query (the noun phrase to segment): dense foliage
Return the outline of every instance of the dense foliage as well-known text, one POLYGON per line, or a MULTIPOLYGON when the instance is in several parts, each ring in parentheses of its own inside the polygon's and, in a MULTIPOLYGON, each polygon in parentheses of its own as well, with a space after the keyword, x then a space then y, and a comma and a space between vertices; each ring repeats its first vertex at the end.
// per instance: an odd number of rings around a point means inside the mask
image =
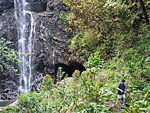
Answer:
POLYGON ((2 111, 8 113, 12 112, 21 113, 23 112, 28 113, 51 113, 98 113, 103 112, 110 113, 114 112, 125 113, 149 113, 150 111, 150 42, 150 26, 146 16, 150 17, 150 4, 149 0, 80 0, 63 0, 64 5, 66 9, 66 12, 63 12, 60 16, 61 20, 65 23, 66 27, 67 36, 70 43, 70 48, 72 49, 73 55, 77 56, 83 62, 87 70, 80 75, 78 70, 75 71, 72 78, 66 78, 62 81, 55 85, 53 84, 50 76, 46 75, 44 78, 38 93, 32 92, 18 96, 18 104, 14 107, 10 107, 8 111, 2 111), (122 100, 119 105, 116 105, 117 95, 117 84, 124 78, 126 87, 129 91, 125 91, 126 97, 126 102, 130 107, 122 107, 122 100), (147 11, 143 10, 142 2, 144 3, 144 7, 147 11))
MULTIPOLYGON (((107 59, 111 58, 116 55, 116 53, 124 51, 124 49, 132 47, 132 46, 138 39, 141 34, 141 29, 146 26, 146 25, 143 13, 141 9, 141 6, 139 1, 121 0, 63 0, 63 4, 64 3, 67 10, 67 12, 63 12, 60 17, 61 17, 62 21, 66 24, 67 28, 68 35, 72 34, 72 36, 71 41, 70 39, 71 44, 70 46, 73 51, 73 55, 75 55, 81 59, 83 61, 87 61, 88 57, 93 53, 96 51, 100 51, 102 59, 107 59)), ((146 7, 148 9, 150 8, 149 1, 145 1, 146 7)))

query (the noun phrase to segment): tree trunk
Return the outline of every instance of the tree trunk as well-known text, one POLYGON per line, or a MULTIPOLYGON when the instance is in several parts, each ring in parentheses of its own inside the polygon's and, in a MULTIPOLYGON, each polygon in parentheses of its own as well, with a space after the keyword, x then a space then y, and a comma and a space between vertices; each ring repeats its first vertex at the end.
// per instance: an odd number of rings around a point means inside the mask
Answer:
POLYGON ((149 20, 146 10, 145 5, 144 7, 144 2, 141 0, 139 0, 140 2, 141 7, 144 15, 147 26, 149 24, 149 20))

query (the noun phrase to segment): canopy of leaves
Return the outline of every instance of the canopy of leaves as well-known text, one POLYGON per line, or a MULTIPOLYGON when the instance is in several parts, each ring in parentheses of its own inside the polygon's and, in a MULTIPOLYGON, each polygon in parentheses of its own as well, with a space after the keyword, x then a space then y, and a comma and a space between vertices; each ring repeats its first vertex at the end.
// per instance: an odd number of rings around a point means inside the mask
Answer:
MULTIPOLYGON (((102 57, 106 59, 115 56, 116 51, 121 51, 132 46, 133 43, 137 40, 138 40, 138 37, 141 27, 145 25, 145 22, 143 14, 141 8, 140 3, 137 1, 131 0, 133 1, 123 0, 63 0, 63 2, 67 11, 67 12, 62 13, 60 17, 61 17, 62 21, 66 24, 68 28, 67 30, 68 34, 73 33, 72 37, 70 41, 71 43, 70 47, 73 51, 73 55, 75 55, 80 58, 84 61, 86 61, 89 56, 93 53, 98 50, 102 55, 102 57)), ((150 8, 149 1, 145 0, 146 8, 150 8)))

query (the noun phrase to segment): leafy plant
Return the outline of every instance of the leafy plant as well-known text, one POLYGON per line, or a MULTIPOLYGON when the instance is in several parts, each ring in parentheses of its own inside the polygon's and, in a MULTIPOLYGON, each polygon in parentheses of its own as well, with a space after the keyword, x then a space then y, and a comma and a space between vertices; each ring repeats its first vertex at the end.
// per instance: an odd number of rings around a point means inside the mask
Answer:
POLYGON ((41 90, 47 91, 52 89, 54 85, 53 86, 53 81, 50 75, 47 74, 43 79, 41 86, 41 90))
POLYGON ((31 53, 24 54, 20 53, 19 53, 15 50, 10 48, 9 45, 13 44, 12 43, 11 41, 6 41, 6 39, 2 38, 0 40, 0 57, 1 55, 0 60, 0 71, 4 71, 6 69, 12 72, 17 73, 18 71, 18 69, 12 65, 12 62, 18 64, 24 64, 18 59, 18 55, 27 56, 27 55, 31 55, 31 53))
POLYGON ((89 57, 88 60, 87 64, 85 65, 89 68, 93 68, 93 67, 97 68, 101 66, 102 66, 102 60, 100 58, 100 52, 98 51, 96 52, 95 52, 94 56, 89 57))
POLYGON ((150 104, 149 100, 150 100, 149 98, 150 94, 150 90, 145 94, 145 98, 143 100, 139 101, 140 100, 136 101, 131 100, 131 103, 127 103, 131 106, 129 107, 131 108, 125 107, 126 108, 128 112, 138 113, 145 112, 147 113, 150 112, 150 104))
POLYGON ((10 62, 14 62, 18 64, 21 64, 21 61, 18 60, 18 55, 19 53, 13 49, 9 48, 8 46, 13 43, 10 41, 6 41, 6 39, 2 38, 0 40, 0 57, 1 55, 0 60, 0 71, 4 71, 4 69, 9 69, 9 70, 14 72, 18 72, 18 71, 14 66, 10 65, 10 62))

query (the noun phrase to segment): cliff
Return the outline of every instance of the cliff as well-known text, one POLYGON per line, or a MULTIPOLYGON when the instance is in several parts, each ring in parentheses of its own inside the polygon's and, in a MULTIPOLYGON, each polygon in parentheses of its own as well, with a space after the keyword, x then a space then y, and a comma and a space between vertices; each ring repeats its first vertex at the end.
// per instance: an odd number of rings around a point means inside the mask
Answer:
MULTIPOLYGON (((32 59, 32 77, 31 79, 32 83, 31 87, 33 86, 37 86, 37 83, 39 83, 44 75, 49 74, 53 77, 54 73, 53 69, 55 64, 60 63, 67 63, 69 54, 68 51, 68 45, 66 44, 67 40, 65 37, 65 27, 61 21, 60 20, 59 16, 60 14, 63 10, 63 6, 60 0, 27 0, 28 4, 26 7, 26 10, 32 12, 27 15, 28 21, 27 25, 28 29, 26 32, 27 36, 31 29, 31 24, 35 25, 34 26, 34 32, 32 38, 32 54, 33 52, 32 59), (31 23, 31 16, 33 16, 34 22, 35 23, 31 23)), ((17 21, 15 17, 15 12, 14 3, 12 0, 7 0, 7 2, 3 1, 5 0, 0 0, 0 31, 0 37, 3 37, 13 42, 12 46, 11 47, 18 51, 18 34, 17 21)), ((19 82, 19 76, 17 76, 13 73, 11 73, 6 70, 0 74, 1 97, 4 99, 13 99, 21 92, 18 90, 19 82)), ((15 67, 19 68, 17 66, 17 65, 15 67)))

